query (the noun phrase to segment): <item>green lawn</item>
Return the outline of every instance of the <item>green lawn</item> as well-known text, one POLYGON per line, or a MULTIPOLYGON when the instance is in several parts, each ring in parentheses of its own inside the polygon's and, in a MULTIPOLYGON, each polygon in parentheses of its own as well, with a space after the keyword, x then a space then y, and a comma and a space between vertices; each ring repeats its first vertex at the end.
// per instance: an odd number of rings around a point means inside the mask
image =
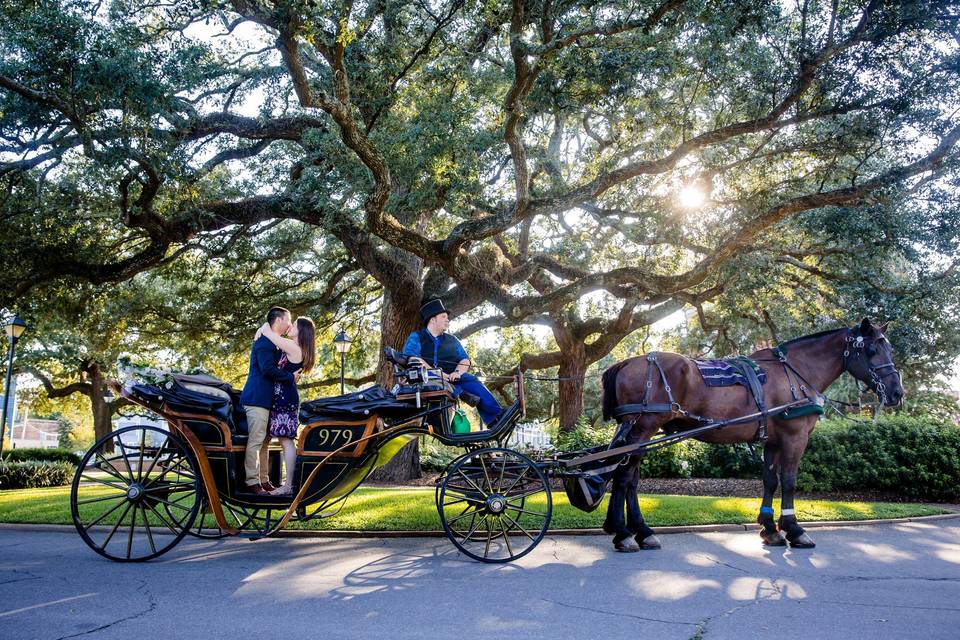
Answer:
MULTIPOLYGON (((391 489, 360 487, 339 514, 324 520, 292 524, 290 528, 301 528, 331 530, 399 530, 422 531, 440 530, 440 525, 434 504, 434 491, 429 488, 391 489)), ((654 495, 642 495, 641 507, 650 526, 755 522, 760 498, 744 498, 654 495)), ((20 523, 70 524, 69 501, 69 487, 0 491, 0 523, 20 523)), ((918 504, 818 501, 799 500, 797 504, 797 515, 800 521, 837 520, 855 520, 933 515, 948 512, 940 508, 918 504)), ((551 529, 601 527, 605 511, 605 504, 592 513, 584 513, 570 506, 563 492, 555 492, 551 529)), ((529 500, 529 506, 542 509, 546 500, 542 496, 529 500)))

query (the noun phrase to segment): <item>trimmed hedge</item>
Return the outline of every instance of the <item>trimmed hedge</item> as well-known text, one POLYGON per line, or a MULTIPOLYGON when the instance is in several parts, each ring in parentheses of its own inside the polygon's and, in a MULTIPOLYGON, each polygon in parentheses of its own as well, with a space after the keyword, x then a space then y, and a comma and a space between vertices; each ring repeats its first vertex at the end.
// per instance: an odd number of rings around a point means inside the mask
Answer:
POLYGON ((871 489, 894 492, 909 498, 949 501, 960 499, 960 428, 953 424, 920 418, 892 416, 871 422, 850 419, 826 421, 818 424, 801 463, 798 482, 803 489, 815 491, 854 489, 871 489))
POLYGON ((0 461, 0 489, 17 489, 59 486, 69 484, 74 474, 74 466, 65 462, 35 461, 0 461))
POLYGON ((4 453, 2 457, 3 461, 36 461, 67 462, 75 466, 79 465, 81 460, 80 456, 70 450, 59 448, 48 449, 38 448, 23 448, 9 450, 4 453))
MULTIPOLYGON (((940 501, 960 501, 960 429, 952 423, 900 415, 883 416, 875 422, 856 419, 823 420, 817 424, 800 465, 797 484, 803 491, 875 490, 893 492, 907 498, 940 501)), ((641 462, 640 475, 646 478, 760 478, 762 470, 762 449, 758 446, 753 453, 746 445, 716 445, 690 440, 649 452, 641 462)), ((562 450, 607 444, 612 436, 612 428, 578 429, 557 439, 562 450)))

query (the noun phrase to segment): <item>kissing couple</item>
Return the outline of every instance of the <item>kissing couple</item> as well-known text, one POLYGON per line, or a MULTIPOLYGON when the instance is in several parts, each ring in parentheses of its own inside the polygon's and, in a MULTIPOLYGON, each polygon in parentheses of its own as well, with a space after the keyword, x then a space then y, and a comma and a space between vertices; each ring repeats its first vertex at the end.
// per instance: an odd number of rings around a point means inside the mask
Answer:
POLYGON ((267 313, 266 322, 256 331, 250 357, 249 372, 240 400, 246 412, 248 435, 244 464, 247 492, 258 495, 290 496, 293 492, 293 476, 296 460, 295 440, 298 428, 299 397, 297 387, 300 377, 312 369, 316 359, 315 324, 310 318, 300 317, 294 322, 288 309, 273 306, 267 313), (275 487, 269 480, 268 444, 272 437, 277 437, 282 445, 285 475, 281 487, 275 487))

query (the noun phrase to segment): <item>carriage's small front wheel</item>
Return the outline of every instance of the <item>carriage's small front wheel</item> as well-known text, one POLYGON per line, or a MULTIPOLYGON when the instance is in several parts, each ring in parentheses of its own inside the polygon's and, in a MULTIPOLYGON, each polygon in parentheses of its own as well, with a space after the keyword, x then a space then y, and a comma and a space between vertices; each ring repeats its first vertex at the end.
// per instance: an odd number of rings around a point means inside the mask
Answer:
POLYGON ((535 548, 547 531, 552 514, 552 501, 548 479, 542 470, 531 460, 518 452, 501 448, 486 448, 465 454, 452 462, 441 479, 436 499, 440 519, 446 535, 457 548, 469 557, 485 562, 508 562, 524 556, 535 548))
POLYGON ((72 483, 70 504, 73 521, 82 539, 97 553, 116 561, 144 561, 160 556, 178 543, 190 529, 198 513, 202 498, 197 467, 187 446, 177 437, 162 429, 147 424, 118 429, 96 442, 83 458, 72 483))

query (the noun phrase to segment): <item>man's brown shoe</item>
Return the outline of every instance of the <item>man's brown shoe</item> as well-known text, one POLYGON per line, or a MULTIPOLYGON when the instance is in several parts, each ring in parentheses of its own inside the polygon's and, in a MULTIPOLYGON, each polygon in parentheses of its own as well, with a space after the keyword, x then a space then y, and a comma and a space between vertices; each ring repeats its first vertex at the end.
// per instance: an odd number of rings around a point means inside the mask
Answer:
POLYGON ((268 481, 262 482, 260 486, 267 492, 274 491, 276 488, 269 480, 268 481))
POLYGON ((259 483, 254 485, 246 485, 247 492, 256 495, 267 495, 268 491, 266 491, 259 483))

